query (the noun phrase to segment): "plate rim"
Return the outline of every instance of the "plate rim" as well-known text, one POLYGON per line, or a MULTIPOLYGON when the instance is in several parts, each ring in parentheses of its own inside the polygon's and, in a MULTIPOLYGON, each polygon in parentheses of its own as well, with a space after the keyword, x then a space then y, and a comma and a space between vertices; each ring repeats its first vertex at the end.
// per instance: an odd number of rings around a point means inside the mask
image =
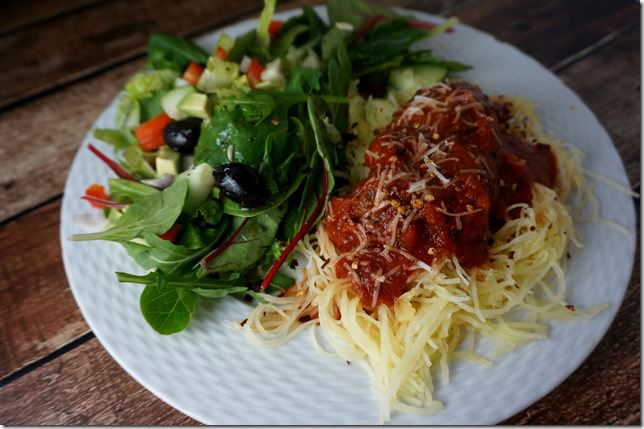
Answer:
MULTIPOLYGON (((96 329, 95 321, 80 304, 79 291, 81 286, 74 285, 70 259, 65 244, 68 240, 63 231, 63 222, 67 221, 69 213, 65 213, 65 200, 71 194, 67 191, 73 187, 70 178, 75 165, 80 162, 79 154, 83 149, 98 121, 102 116, 118 99, 123 92, 119 92, 99 114, 80 143, 68 172, 60 212, 61 217, 59 232, 64 270, 71 291, 85 321, 101 345, 126 373, 147 390, 173 408, 195 420, 207 424, 213 424, 181 406, 175 399, 146 383, 143 376, 131 368, 101 333, 103 328, 96 329)), ((588 347, 583 358, 571 371, 560 373, 556 380, 545 387, 537 394, 521 401, 519 397, 515 403, 521 403, 520 407, 509 406, 513 411, 491 422, 491 424, 498 423, 524 410, 545 397, 567 379, 585 362, 605 337, 622 305, 635 270, 635 257, 637 238, 636 231, 632 231, 632 239, 628 240, 627 257, 630 270, 625 286, 621 288, 619 296, 615 295, 615 304, 604 310, 608 315, 609 320, 601 330, 601 335, 596 336, 592 347, 588 347)), ((490 38, 497 43, 530 61, 533 65, 546 71, 561 83, 594 120, 611 144, 611 149, 617 153, 620 169, 628 185, 630 185, 623 159, 610 135, 602 123, 579 95, 548 68, 531 56, 509 43, 498 39, 493 35, 466 24, 459 22, 457 26, 466 28, 476 33, 490 38)), ((255 16, 212 29, 191 40, 197 40, 208 37, 232 27, 242 26, 257 22, 259 13, 255 16)), ((445 17, 413 9, 394 7, 397 12, 411 14, 432 20, 443 21, 445 17)), ((276 17, 282 17, 302 11, 302 7, 293 7, 275 14, 276 17)), ((313 8, 325 16, 323 4, 313 8)), ((636 219, 635 204, 629 206, 634 218, 636 219)), ((241 342, 246 340, 240 336, 241 342)))

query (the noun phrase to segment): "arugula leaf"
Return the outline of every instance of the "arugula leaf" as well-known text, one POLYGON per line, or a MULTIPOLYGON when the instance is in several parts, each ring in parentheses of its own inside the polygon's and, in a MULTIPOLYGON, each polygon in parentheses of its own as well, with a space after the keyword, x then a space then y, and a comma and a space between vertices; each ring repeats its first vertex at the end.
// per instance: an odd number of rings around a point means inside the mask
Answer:
MULTIPOLYGON (((206 274, 219 272, 242 271, 254 265, 264 254, 274 239, 281 219, 285 210, 281 208, 275 208, 248 219, 245 226, 238 235, 233 243, 214 259, 209 262, 206 268, 200 266, 197 276, 202 277, 206 274)), ((234 217, 233 230, 236 230, 244 219, 240 217, 234 217)))
POLYGON ((303 14, 306 19, 308 26, 309 30, 308 37, 309 41, 308 41, 307 45, 312 48, 316 48, 321 42, 323 35, 327 32, 329 27, 327 25, 319 16, 311 6, 305 5, 303 8, 303 14))
POLYGON ((126 129, 97 129, 93 129, 92 136, 97 139, 112 145, 115 149, 120 150, 125 149, 131 145, 136 144, 137 142, 136 138, 132 132, 126 129))
POLYGON ((249 52, 255 43, 257 36, 256 30, 253 29, 246 33, 236 38, 233 46, 228 54, 227 61, 239 63, 247 52, 249 52))
POLYGON ((343 30, 337 27, 333 27, 323 36, 321 44, 321 49, 322 57, 323 61, 328 61, 332 59, 336 58, 337 49, 340 45, 345 43, 348 38, 351 34, 351 31, 343 30))
POLYGON ((304 94, 320 90, 320 80, 323 74, 319 70, 311 68, 298 68, 293 71, 289 77, 285 88, 285 92, 298 93, 304 94))
POLYGON ((69 239, 74 241, 103 240, 125 242, 147 234, 160 234, 166 232, 175 222, 181 213, 188 189, 188 184, 186 180, 176 180, 171 186, 162 191, 143 198, 133 203, 123 215, 116 220, 113 227, 104 231, 86 234, 74 235, 69 239))
POLYGON ((472 68, 470 65, 464 64, 459 62, 441 59, 433 55, 428 49, 424 51, 413 52, 406 56, 405 60, 405 64, 427 64, 439 66, 446 68, 449 71, 456 72, 468 70, 472 68))
POLYGON ((284 55, 288 52, 289 47, 293 46, 296 38, 300 35, 307 32, 309 28, 305 25, 300 24, 292 27, 287 30, 282 32, 276 40, 271 43, 270 51, 272 58, 276 58, 280 57, 284 55))
POLYGON ((167 34, 159 33, 153 33, 150 37, 148 47, 148 53, 150 64, 156 70, 170 68, 180 73, 190 62, 195 62, 201 64, 206 64, 208 57, 208 53, 194 43, 183 38, 167 34))
POLYGON ((154 187, 130 180, 117 178, 109 178, 108 182, 110 198, 116 201, 130 203, 151 195, 161 192, 154 187))

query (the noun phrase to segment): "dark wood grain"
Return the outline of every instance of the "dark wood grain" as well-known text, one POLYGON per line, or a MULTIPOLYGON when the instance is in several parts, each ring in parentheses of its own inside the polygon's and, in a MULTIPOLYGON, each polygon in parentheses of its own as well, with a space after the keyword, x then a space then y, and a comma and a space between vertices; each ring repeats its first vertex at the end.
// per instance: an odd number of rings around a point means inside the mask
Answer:
POLYGON ((141 59, 113 69, 108 72, 85 80, 67 89, 55 92, 0 114, 0 135, 4 136, 3 142, 0 146, 0 157, 3 161, 3 167, 0 171, 0 222, 8 218, 61 194, 71 162, 78 146, 96 118, 109 102, 116 96, 130 76, 145 64, 141 59))
MULTIPOLYGON (((56 72, 43 78, 45 89, 81 78, 77 82, 24 103, 0 115, 0 135, 9 136, 0 141, 0 159, 4 159, 0 175, 0 220, 16 219, 0 227, 0 238, 4 244, 0 267, 0 377, 16 371, 32 361, 41 359, 88 331, 71 296, 61 267, 58 243, 59 202, 54 199, 60 195, 73 154, 92 121, 143 61, 139 60, 116 66, 95 55, 87 63, 78 64, 78 73, 61 80, 56 72), (110 68, 93 77, 92 72, 110 68)), ((603 123, 620 151, 632 184, 639 185, 640 163, 640 65, 638 5, 631 1, 523 1, 497 0, 493 3, 476 0, 426 0, 418 2, 389 0, 384 2, 436 13, 447 10, 466 22, 518 47, 548 65, 562 71, 561 78, 577 92, 603 123)), ((94 339, 68 351, 0 388, 0 423, 27 424, 195 424, 191 420, 163 404, 125 374, 94 339)), ((640 422, 640 264, 639 256, 625 302, 608 334, 586 362, 555 391, 505 423, 515 424, 570 423, 636 424, 640 422)), ((125 43, 112 48, 116 58, 136 57, 140 51, 125 43)), ((55 20, 47 20, 36 27, 55 35, 55 20)), ((185 8, 203 11, 203 0, 181 3, 185 8)), ((141 17, 120 15, 124 29, 141 17)), ((98 27, 95 34, 108 38, 110 26, 98 27)), ((69 22, 74 12, 62 14, 62 22, 69 22)), ((64 48, 53 55, 67 55, 70 51, 64 48)), ((92 7, 78 12, 92 16, 92 7)), ((122 8, 123 0, 111 3, 122 8)))
POLYGON ((490 2, 483 0, 476 0, 458 12, 458 18, 463 22, 469 24, 519 48, 548 67, 556 67, 558 63, 586 48, 595 44, 607 36, 639 21, 639 4, 630 0, 569 0, 565 1, 555 0, 532 1, 520 0, 494 0, 494 6, 490 8, 490 2))
POLYGON ((56 201, 7 225, 0 229, 0 241, 4 247, 0 255, 0 379, 34 361, 52 352, 89 331, 69 290, 62 264, 59 240, 60 201, 56 201))
POLYGON ((25 7, 25 2, 18 0, 5 0, 2 4, 2 21, 0 21, 0 35, 10 32, 22 27, 38 24, 47 19, 54 19, 65 13, 69 13, 80 8, 89 6, 104 0, 37 0, 29 2, 31 7, 25 7))
POLYGON ((92 339, 4 387, 0 388, 0 423, 8 425, 152 425, 196 425, 195 421, 172 408, 158 399, 123 371, 107 353, 96 339, 92 339))
POLYGON ((232 2, 224 0, 195 0, 187 2, 178 2, 171 0, 143 0, 137 1, 117 0, 110 2, 100 3, 91 8, 85 8, 56 20, 46 21, 35 31, 28 28, 0 36, 0 51, 12 53, 11 61, 0 61, 0 108, 43 91, 132 58, 143 53, 150 33, 156 31, 163 31, 183 35, 192 34, 235 19, 262 8, 259 0, 237 0, 232 2))
POLYGON ((564 70, 560 75, 563 81, 577 93, 600 120, 607 130, 618 150, 625 165, 631 185, 636 186, 640 184, 641 167, 640 163, 641 145, 640 147, 641 112, 639 108, 641 98, 640 39, 641 28, 639 24, 632 27, 614 41, 591 56, 564 70))

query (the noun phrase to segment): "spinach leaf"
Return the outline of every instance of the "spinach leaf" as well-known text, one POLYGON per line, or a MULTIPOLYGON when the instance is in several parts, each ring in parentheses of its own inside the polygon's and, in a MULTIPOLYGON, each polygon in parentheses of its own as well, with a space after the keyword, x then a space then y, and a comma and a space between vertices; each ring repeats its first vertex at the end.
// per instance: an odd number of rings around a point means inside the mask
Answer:
POLYGON ((302 169, 293 180, 288 188, 279 194, 273 195, 269 201, 264 206, 250 209, 243 208, 237 203, 227 198, 223 198, 223 211, 227 214, 238 217, 254 217, 267 212, 280 206, 289 199, 292 194, 298 189, 306 177, 306 172, 302 169))
POLYGON ((152 153, 143 152, 137 144, 128 147, 123 151, 121 165, 129 172, 143 179, 150 179, 156 177, 156 171, 152 167, 148 161, 148 159, 152 160, 156 154, 152 153))
POLYGON ((157 283, 146 286, 140 297, 140 308, 143 316, 150 326, 160 334, 167 335, 182 331, 189 325, 198 300, 198 295, 190 290, 169 287, 162 277, 158 277, 157 283))
POLYGON ((152 328, 164 335, 172 334, 183 330, 188 326, 192 318, 199 296, 207 298, 218 298, 235 293, 248 292, 246 287, 241 284, 239 280, 223 280, 211 277, 199 279, 191 272, 169 276, 159 271, 154 271, 144 275, 140 276, 119 272, 115 273, 119 282, 141 284, 146 285, 140 297, 140 308, 145 319, 152 328))
POLYGON ((207 163, 214 167, 229 162, 228 155, 228 146, 233 146, 234 161, 252 165, 260 159, 264 151, 264 145, 262 131, 246 120, 241 109, 237 107, 230 110, 218 105, 211 120, 202 130, 195 152, 195 164, 207 163))
POLYGON ((129 255, 142 267, 146 269, 157 269, 167 274, 171 274, 179 272, 204 255, 211 249, 221 236, 223 232, 223 227, 217 236, 212 240, 208 246, 197 249, 192 249, 182 245, 177 245, 154 234, 145 234, 144 239, 147 245, 136 242, 126 242, 122 243, 129 255))
POLYGON ((75 235, 70 238, 74 241, 103 240, 125 242, 147 234, 160 234, 166 232, 175 222, 181 213, 188 189, 188 184, 186 180, 176 180, 173 184, 161 192, 155 193, 134 202, 122 216, 116 220, 113 227, 107 230, 94 233, 75 235))
POLYGON ((92 136, 97 139, 105 142, 113 146, 115 149, 120 150, 125 149, 131 145, 136 144, 137 140, 133 133, 126 129, 93 129, 92 136))
MULTIPOLYGON (((200 265, 198 276, 202 277, 206 274, 219 272, 240 271, 244 270, 254 265, 264 254, 274 240, 280 221, 284 214, 284 208, 276 208, 251 218, 247 222, 232 244, 227 248, 217 257, 209 262, 205 268, 200 265)), ((235 217, 233 223, 233 230, 237 229, 244 219, 240 217, 235 217)))
POLYGON ((117 178, 109 178, 108 182, 110 198, 119 202, 125 202, 130 203, 151 195, 161 192, 154 187, 130 180, 117 178))
POLYGON ((222 205, 219 201, 209 198, 198 208, 197 213, 202 216, 205 222, 209 224, 214 225, 218 224, 222 218, 223 214, 223 209, 222 205))
POLYGON ((230 286, 232 287, 214 289, 194 288, 192 291, 202 297, 205 298, 215 299, 224 297, 236 293, 247 292, 248 288, 245 286, 230 286))
POLYGON ((196 277, 192 271, 170 276, 158 271, 153 271, 143 275, 136 275, 120 272, 116 272, 118 282, 127 283, 141 284, 149 286, 159 285, 171 288, 188 290, 199 289, 220 289, 238 287, 242 286, 242 281, 238 277, 233 279, 222 279, 211 276, 200 278, 196 277))
POLYGON ((170 68, 180 73, 190 62, 195 62, 203 65, 207 63, 208 56, 207 52, 192 42, 180 37, 161 33, 153 33, 150 37, 148 47, 148 55, 151 66, 155 69, 161 69, 170 68))

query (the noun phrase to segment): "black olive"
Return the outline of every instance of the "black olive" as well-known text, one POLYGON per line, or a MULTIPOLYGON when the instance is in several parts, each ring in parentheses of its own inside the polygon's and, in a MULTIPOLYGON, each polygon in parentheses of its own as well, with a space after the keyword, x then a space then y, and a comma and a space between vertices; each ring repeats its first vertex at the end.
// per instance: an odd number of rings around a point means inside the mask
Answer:
POLYGON ((165 126, 163 134, 165 144, 176 151, 182 153, 192 153, 199 139, 201 127, 201 119, 192 117, 172 122, 165 126))
POLYGON ((220 189, 224 196, 238 203, 243 207, 248 208, 259 207, 270 198, 270 192, 267 188, 262 178, 256 170, 248 165, 240 163, 223 164, 215 168, 213 173, 215 181, 215 185, 220 189))

